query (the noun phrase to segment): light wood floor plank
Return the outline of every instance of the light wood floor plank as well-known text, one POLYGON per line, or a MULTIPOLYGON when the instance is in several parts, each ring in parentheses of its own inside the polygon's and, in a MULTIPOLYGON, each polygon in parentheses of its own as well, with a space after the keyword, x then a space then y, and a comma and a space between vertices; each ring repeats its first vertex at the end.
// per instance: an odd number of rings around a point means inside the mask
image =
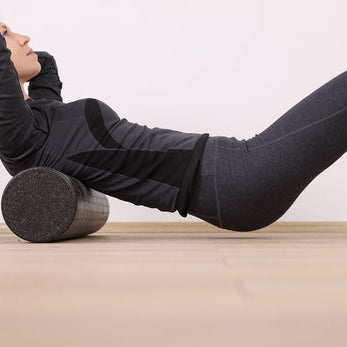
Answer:
MULTIPOLYGON (((222 229, 205 222, 108 222, 97 232, 116 232, 121 233, 123 232, 127 233, 132 232, 148 232, 152 233, 154 232, 167 233, 187 232, 194 233, 229 232, 233 232, 233 231, 222 229)), ((347 222, 312 222, 307 221, 303 222, 276 222, 264 228, 256 230, 255 232, 271 232, 269 233, 278 232, 289 232, 294 233, 315 232, 313 233, 322 232, 324 233, 329 232, 347 232, 347 222)), ((4 232, 11 233, 5 223, 0 223, 0 232, 4 232)))
POLYGON ((116 224, 84 238, 45 244, 34 244, 22 240, 11 233, 0 229, 0 330, 1 346, 129 346, 194 347, 255 346, 260 347, 325 346, 347 346, 347 233, 338 228, 330 230, 327 224, 316 232, 283 231, 279 226, 276 232, 197 232, 200 226, 194 225, 192 232, 182 232, 189 225, 180 227, 174 223, 152 226, 152 233, 149 224, 133 226, 116 224))

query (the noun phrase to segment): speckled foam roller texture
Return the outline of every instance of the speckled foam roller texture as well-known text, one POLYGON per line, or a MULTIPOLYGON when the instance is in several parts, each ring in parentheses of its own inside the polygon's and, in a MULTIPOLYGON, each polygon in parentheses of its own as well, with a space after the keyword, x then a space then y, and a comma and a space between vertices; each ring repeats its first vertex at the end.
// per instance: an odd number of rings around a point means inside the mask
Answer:
POLYGON ((1 206, 4 219, 9 228, 18 236, 28 241, 35 242, 47 242, 83 236, 96 231, 105 224, 109 214, 109 204, 105 195, 87 187, 74 178, 50 168, 42 167, 35 167, 23 171, 13 177, 7 185, 2 196, 1 206))

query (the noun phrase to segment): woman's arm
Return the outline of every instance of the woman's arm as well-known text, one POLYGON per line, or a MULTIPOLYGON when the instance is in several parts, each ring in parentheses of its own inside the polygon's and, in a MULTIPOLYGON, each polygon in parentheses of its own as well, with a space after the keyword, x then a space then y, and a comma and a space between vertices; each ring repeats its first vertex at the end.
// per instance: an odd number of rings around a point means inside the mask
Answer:
POLYGON ((34 99, 52 99, 60 101, 63 101, 61 95, 62 83, 59 78, 58 69, 54 57, 48 53, 44 51, 34 51, 38 56, 38 60, 41 65, 41 69, 40 73, 29 80, 28 92, 30 97, 34 99))
POLYGON ((34 125, 34 117, 31 108, 25 100, 20 85, 17 71, 14 66, 13 62, 10 58, 11 52, 7 47, 5 38, 0 33, 0 149, 1 159, 5 159, 8 162, 20 161, 36 150, 42 138, 42 134, 34 125))

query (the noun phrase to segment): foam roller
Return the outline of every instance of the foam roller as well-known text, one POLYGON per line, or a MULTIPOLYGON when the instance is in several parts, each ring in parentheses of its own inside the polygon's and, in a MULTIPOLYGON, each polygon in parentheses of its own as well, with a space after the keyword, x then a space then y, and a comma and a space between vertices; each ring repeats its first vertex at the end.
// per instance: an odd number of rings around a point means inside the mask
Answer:
POLYGON ((8 227, 19 237, 30 242, 49 242, 80 237, 96 232, 105 224, 109 215, 109 203, 106 195, 88 187, 75 178, 51 168, 43 167, 33 167, 22 171, 13 177, 6 186, 2 195, 1 206, 3 217, 8 227))

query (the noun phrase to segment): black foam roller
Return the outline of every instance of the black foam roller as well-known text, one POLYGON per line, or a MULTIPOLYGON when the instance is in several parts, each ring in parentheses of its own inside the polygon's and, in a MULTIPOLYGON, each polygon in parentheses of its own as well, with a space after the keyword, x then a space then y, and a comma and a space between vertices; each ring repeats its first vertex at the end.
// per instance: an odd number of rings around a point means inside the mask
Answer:
POLYGON ((109 215, 109 203, 106 195, 88 187, 75 178, 51 168, 43 167, 33 167, 22 171, 13 177, 6 186, 2 195, 1 206, 3 217, 8 227, 19 237, 30 242, 48 242, 85 236, 99 230, 106 222, 109 215))

